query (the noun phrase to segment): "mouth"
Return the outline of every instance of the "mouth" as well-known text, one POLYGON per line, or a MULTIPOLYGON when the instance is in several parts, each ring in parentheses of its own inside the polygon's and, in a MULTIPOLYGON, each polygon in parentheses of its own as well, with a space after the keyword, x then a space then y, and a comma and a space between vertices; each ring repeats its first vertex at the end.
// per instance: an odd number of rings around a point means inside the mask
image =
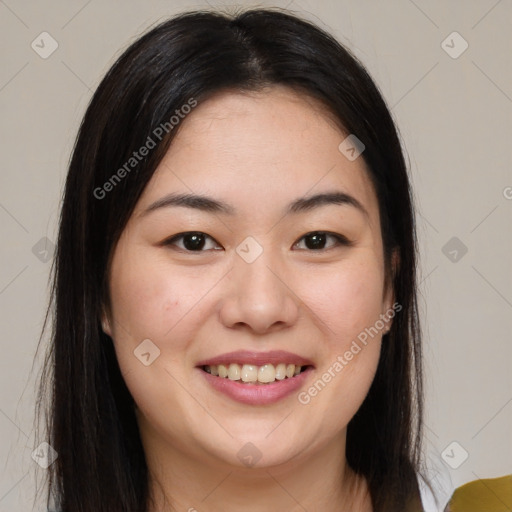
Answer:
POLYGON ((203 371, 215 377, 222 379, 228 379, 235 382, 239 382, 248 385, 268 385, 273 383, 291 379, 313 368, 313 365, 297 365, 290 363, 279 363, 276 365, 269 363, 259 366, 248 363, 229 363, 231 364, 204 365, 200 367, 203 371))
POLYGON ((206 384, 208 392, 212 391, 219 399, 227 397, 238 402, 249 405, 263 405, 272 404, 288 397, 305 385, 314 373, 315 366, 312 361, 297 354, 283 350, 275 350, 267 352, 255 352, 247 350, 239 350, 198 362, 195 369, 203 378, 202 382, 206 384))
POLYGON ((315 367, 311 361, 289 352, 277 351, 263 353, 244 351, 239 351, 223 355, 207 360, 199 362, 196 369, 202 376, 209 390, 213 390, 217 396, 226 396, 233 400, 250 405, 267 405, 283 400, 304 386, 314 372, 315 367))

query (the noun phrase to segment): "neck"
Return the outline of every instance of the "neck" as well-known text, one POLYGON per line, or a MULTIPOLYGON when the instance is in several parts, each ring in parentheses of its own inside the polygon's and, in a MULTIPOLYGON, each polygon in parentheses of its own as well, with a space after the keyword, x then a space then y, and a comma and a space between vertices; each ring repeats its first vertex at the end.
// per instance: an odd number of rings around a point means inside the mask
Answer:
POLYGON ((227 512, 259 512, 263 510, 270 512, 316 510, 327 512, 372 512, 371 502, 366 481, 363 477, 356 475, 345 461, 345 445, 346 431, 310 456, 299 455, 291 461, 272 466, 245 468, 214 459, 207 454, 203 458, 195 457, 184 447, 161 443, 159 438, 143 427, 141 433, 150 475, 150 494, 152 499, 148 511, 153 512, 168 512, 185 511, 216 512, 220 510, 227 512))

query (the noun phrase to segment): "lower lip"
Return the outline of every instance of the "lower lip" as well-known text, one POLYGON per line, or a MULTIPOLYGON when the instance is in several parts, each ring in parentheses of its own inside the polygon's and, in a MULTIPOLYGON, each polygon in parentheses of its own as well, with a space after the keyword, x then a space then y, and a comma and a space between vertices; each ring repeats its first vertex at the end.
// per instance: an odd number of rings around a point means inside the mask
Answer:
POLYGON ((213 388, 223 393, 234 400, 245 404, 254 405, 265 405, 275 403, 296 392, 304 383, 311 373, 314 368, 308 367, 307 369, 296 376, 271 383, 259 385, 255 384, 246 384, 241 382, 215 376, 199 368, 198 370, 213 388))

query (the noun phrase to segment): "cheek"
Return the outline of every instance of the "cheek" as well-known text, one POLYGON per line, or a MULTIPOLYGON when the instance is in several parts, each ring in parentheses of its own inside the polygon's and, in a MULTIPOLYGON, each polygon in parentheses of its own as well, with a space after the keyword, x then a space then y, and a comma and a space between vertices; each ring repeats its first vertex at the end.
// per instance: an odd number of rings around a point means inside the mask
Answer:
POLYGON ((309 293, 310 299, 310 306, 329 328, 328 333, 332 342, 341 348, 349 338, 352 339, 365 329, 375 324, 382 312, 383 277, 378 265, 373 262, 356 262, 336 271, 327 271, 324 276, 316 276, 317 282, 313 289, 318 290, 313 294, 309 293))
POLYGON ((186 377, 187 355, 203 325, 208 311, 208 292, 219 278, 193 267, 176 269, 170 267, 165 258, 155 257, 154 253, 133 251, 130 255, 118 260, 111 273, 111 292, 113 319, 113 334, 114 346, 121 370, 134 397, 146 391, 141 400, 150 401, 149 390, 161 388, 161 382, 165 381, 167 386, 173 385, 166 372, 170 372, 181 380, 186 377), (149 339, 155 345, 154 351, 159 355, 147 368, 136 356, 143 341, 149 339))
POLYGON ((145 411, 158 410, 165 404, 172 406, 170 398, 165 391, 175 387, 179 389, 169 372, 181 381, 180 366, 175 363, 180 360, 190 341, 190 318, 187 314, 199 299, 188 291, 186 278, 163 270, 157 261, 152 262, 147 258, 133 256, 120 261, 113 269, 110 283, 113 321, 112 338, 119 365, 127 386, 140 409, 145 411), (145 366, 143 354, 149 353, 149 364, 145 366))
POLYGON ((330 411, 325 420, 325 432, 334 432, 342 426, 346 425, 358 410, 370 388, 378 365, 381 347, 381 331, 376 331, 374 327, 382 312, 383 276, 377 261, 369 259, 363 262, 361 258, 359 262, 348 263, 336 272, 328 272, 324 279, 317 275, 316 294, 310 294, 310 306, 320 320, 319 324, 325 335, 321 358, 322 364, 318 371, 318 378, 300 399, 303 404, 309 403, 321 415, 325 409, 330 411))
POLYGON ((182 276, 162 271, 158 264, 149 264, 142 258, 132 258, 131 260, 118 265, 112 273, 111 283, 112 311, 117 327, 116 334, 123 336, 122 328, 124 326, 134 340, 150 338, 161 340, 164 335, 172 329, 175 323, 186 314, 188 303, 194 298, 189 294, 183 293, 186 285, 182 276))

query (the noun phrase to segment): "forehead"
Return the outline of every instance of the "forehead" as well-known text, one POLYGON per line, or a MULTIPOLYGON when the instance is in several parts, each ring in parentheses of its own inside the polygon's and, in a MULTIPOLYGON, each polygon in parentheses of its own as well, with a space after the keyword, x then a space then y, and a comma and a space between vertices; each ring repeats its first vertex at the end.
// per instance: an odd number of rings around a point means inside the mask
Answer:
POLYGON ((277 86, 258 92, 222 92, 201 103, 182 120, 174 140, 147 187, 140 202, 139 210, 166 193, 176 192, 214 195, 219 199, 231 204, 242 213, 253 213, 259 203, 268 212, 279 208, 300 196, 310 195, 334 189, 348 193, 364 205, 373 220, 378 217, 377 200, 364 160, 360 157, 350 161, 339 149, 339 145, 348 135, 318 101, 284 87, 277 86))

